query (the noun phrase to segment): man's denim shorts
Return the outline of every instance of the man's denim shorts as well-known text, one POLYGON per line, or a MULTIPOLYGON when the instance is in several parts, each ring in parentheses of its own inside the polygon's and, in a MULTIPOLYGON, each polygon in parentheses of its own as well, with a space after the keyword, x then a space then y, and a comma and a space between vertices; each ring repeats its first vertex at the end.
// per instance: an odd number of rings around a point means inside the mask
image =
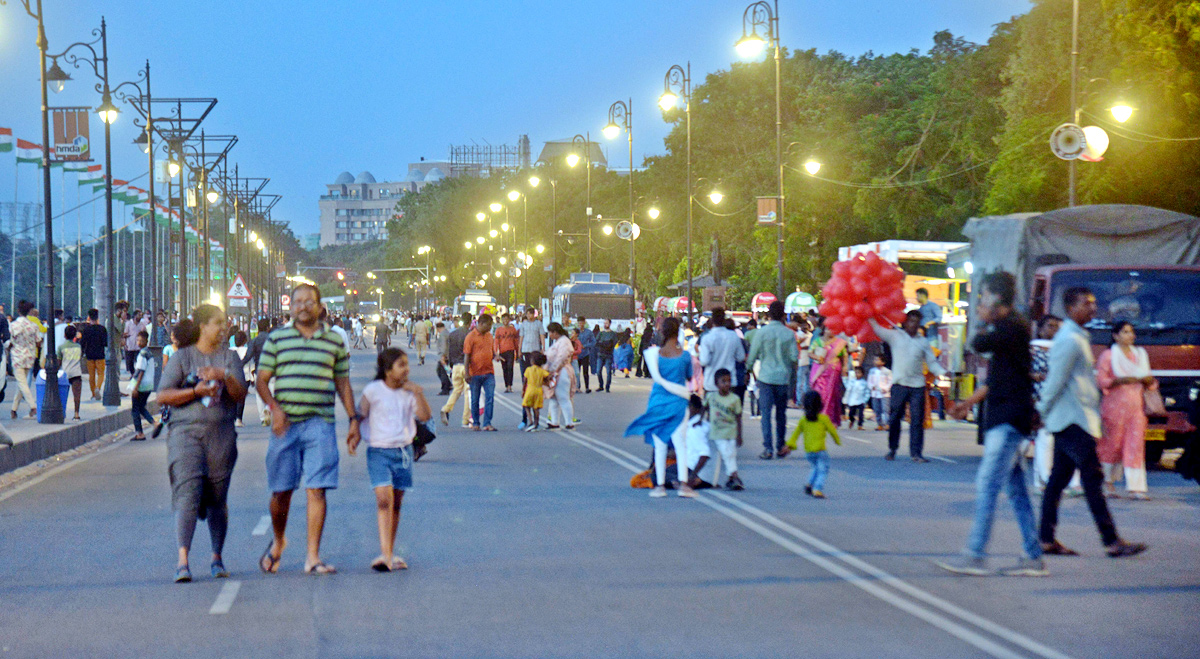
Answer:
POLYGON ((334 423, 318 417, 292 423, 282 437, 271 435, 266 456, 268 484, 272 492, 292 491, 299 488, 302 476, 305 489, 335 489, 338 485, 339 456, 334 423))
POLYGON ((395 489, 406 490, 412 487, 413 448, 411 444, 401 448, 382 448, 368 447, 366 456, 369 480, 373 488, 390 486, 395 489))

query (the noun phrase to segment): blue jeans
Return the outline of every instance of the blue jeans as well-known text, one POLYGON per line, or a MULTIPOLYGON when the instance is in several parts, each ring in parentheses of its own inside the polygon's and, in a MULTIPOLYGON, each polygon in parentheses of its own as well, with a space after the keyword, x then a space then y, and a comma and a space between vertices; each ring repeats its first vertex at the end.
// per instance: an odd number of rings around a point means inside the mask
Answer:
POLYGON ((825 482, 827 477, 831 462, 829 455, 827 451, 822 451, 806 453, 806 457, 812 466, 812 470, 807 484, 815 491, 823 491, 825 482))
POLYGON ((775 451, 784 447, 787 422, 786 415, 789 388, 787 384, 771 384, 758 382, 762 435, 764 448, 768 451, 775 451), (774 442, 772 441, 771 424, 772 410, 773 408, 777 431, 774 442))
POLYGON ((802 404, 803 395, 810 389, 809 378, 811 369, 811 365, 798 366, 796 378, 796 387, 795 391, 797 404, 802 404))
POLYGON ((495 380, 494 373, 470 376, 471 406, 471 415, 474 426, 487 426, 491 425, 493 413, 495 380), (479 398, 481 388, 484 394, 484 408, 482 424, 479 417, 479 398))
POLYGON ((1042 552, 1018 448, 1027 438, 1009 424, 1001 424, 986 431, 984 435, 984 452, 976 477, 976 503, 975 516, 965 552, 973 557, 984 558, 992 527, 997 500, 1001 485, 1005 486, 1022 534, 1025 553, 1031 558, 1040 558, 1042 552))
POLYGON ((607 391, 611 388, 612 373, 614 366, 613 354, 598 354, 594 356, 593 369, 598 378, 598 385, 597 390, 603 390, 607 391), (607 378, 604 374, 607 369, 607 378))

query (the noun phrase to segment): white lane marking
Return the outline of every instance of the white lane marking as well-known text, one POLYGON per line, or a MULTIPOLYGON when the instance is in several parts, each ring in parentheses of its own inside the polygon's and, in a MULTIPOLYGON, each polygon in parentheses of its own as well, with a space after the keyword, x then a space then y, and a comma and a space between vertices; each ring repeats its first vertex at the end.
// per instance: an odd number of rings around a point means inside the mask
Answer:
POLYGON ((252 531, 252 536, 264 536, 271 527, 271 519, 270 515, 263 515, 255 527, 252 531))
MULTIPOLYGON (((699 501, 751 530, 878 598, 933 625, 995 657, 1017 657, 1021 655, 929 609, 896 594, 830 560, 826 556, 837 559, 872 576, 876 580, 993 635, 1043 657, 1055 659, 1068 659, 1067 655, 914 586, 753 506, 721 492, 709 491, 701 494, 699 501), (802 546, 732 509, 739 508, 803 542, 812 548, 802 546), (726 506, 712 501, 711 496, 732 505, 726 506)), ((635 464, 611 454, 616 453, 636 457, 621 449, 576 431, 565 431, 557 433, 572 442, 585 446, 635 473, 643 470, 635 464)))
POLYGON ((209 611, 210 615, 222 615, 228 613, 232 606, 240 589, 242 582, 237 580, 228 580, 222 587, 209 611))
POLYGON ((927 457, 931 459, 937 460, 952 464, 957 464, 957 461, 945 457, 934 455, 928 455, 927 457))
POLYGON ((849 435, 843 435, 845 438, 862 443, 867 444, 872 444, 872 442, 868 440, 863 439, 849 435))
POLYGON ((98 456, 123 446, 128 446, 127 442, 119 440, 94 452, 69 461, 63 464, 58 465, 39 475, 21 483, 0 494, 0 501, 4 501, 29 488, 71 468, 98 456))

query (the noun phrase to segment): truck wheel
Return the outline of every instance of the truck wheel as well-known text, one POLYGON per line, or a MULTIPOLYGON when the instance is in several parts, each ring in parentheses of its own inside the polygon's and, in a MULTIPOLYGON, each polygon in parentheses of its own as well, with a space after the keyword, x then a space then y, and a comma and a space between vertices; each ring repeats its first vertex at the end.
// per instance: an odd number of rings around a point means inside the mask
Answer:
POLYGON ((1163 454, 1165 442, 1155 441, 1145 443, 1145 462, 1147 469, 1157 468, 1163 454))

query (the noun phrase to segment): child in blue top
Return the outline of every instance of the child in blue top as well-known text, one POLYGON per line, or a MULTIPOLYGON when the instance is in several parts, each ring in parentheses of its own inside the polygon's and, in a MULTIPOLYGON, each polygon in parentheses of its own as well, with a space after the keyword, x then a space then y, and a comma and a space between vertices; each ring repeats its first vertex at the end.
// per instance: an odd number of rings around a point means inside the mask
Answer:
POLYGON ((825 437, 829 434, 840 447, 841 444, 837 429, 826 414, 821 413, 823 403, 820 393, 810 389, 802 398, 804 414, 786 444, 792 451, 796 449, 799 436, 803 433, 806 456, 813 468, 804 492, 818 499, 825 498, 823 490, 830 465, 830 459, 826 449, 825 437))

